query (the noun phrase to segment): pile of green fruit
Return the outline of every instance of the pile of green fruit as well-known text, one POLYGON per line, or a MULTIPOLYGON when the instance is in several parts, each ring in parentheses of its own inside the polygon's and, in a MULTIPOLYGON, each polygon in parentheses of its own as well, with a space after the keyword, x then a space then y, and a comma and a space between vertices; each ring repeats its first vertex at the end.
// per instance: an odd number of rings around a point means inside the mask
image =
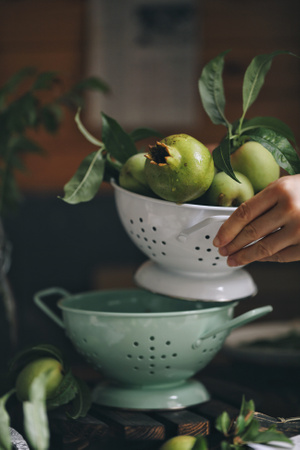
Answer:
POLYGON ((113 119, 102 113, 102 141, 95 139, 84 127, 80 120, 79 110, 75 119, 80 130, 89 141, 99 147, 96 151, 86 157, 73 177, 64 187, 65 194, 63 200, 72 204, 91 200, 97 193, 102 181, 118 180, 121 187, 139 194, 156 197, 176 203, 193 202, 219 206, 237 206, 280 177, 280 167, 290 175, 300 173, 300 160, 296 148, 295 138, 290 128, 280 120, 272 117, 257 117, 246 120, 246 114, 258 95, 274 57, 281 54, 295 55, 286 51, 275 51, 269 54, 260 55, 253 58, 244 75, 242 94, 243 104, 241 118, 230 124, 225 115, 225 100, 222 76, 226 52, 222 53, 205 65, 199 80, 199 91, 204 109, 214 124, 226 126, 227 133, 219 145, 210 153, 206 146, 194 138, 183 133, 165 137, 154 145, 150 145, 148 151, 138 151, 135 144, 139 140, 160 135, 154 130, 144 128, 128 133, 113 119))

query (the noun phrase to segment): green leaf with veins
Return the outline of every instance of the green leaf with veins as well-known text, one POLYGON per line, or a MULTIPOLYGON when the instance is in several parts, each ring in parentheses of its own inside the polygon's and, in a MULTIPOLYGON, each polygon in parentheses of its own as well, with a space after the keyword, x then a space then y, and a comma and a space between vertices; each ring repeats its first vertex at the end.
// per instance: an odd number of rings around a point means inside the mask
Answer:
POLYGON ((129 157, 137 153, 134 141, 128 133, 126 133, 116 120, 102 113, 102 139, 104 144, 107 151, 110 155, 121 163, 125 163, 129 157))
POLYGON ((212 154, 214 161, 215 166, 221 171, 223 171, 232 178, 236 181, 239 182, 239 181, 236 177, 232 168, 230 160, 231 149, 230 142, 228 138, 226 138, 213 150, 212 154))
POLYGON ((258 128, 247 134, 247 138, 254 141, 258 142, 264 146, 268 151, 270 151, 278 164, 291 175, 300 173, 300 160, 298 155, 293 147, 290 143, 285 137, 280 135, 274 131, 266 128, 258 128))
POLYGON ((221 124, 230 129, 230 124, 227 120, 224 113, 225 105, 224 87, 223 86, 222 74, 224 65, 224 58, 228 51, 224 51, 211 61, 203 68, 198 84, 200 95, 204 109, 214 124, 221 124))
POLYGON ((258 128, 267 128, 274 131, 285 138, 294 143, 296 142, 295 137, 290 127, 280 120, 276 118, 272 117, 257 117, 244 121, 243 125, 241 129, 241 133, 247 134, 248 131, 258 128))
POLYGON ((65 196, 59 198, 70 204, 77 204, 77 203, 90 201, 97 193, 103 180, 105 168, 105 159, 103 155, 103 149, 98 149, 100 150, 91 153, 82 161, 77 171, 64 187, 65 196))
POLYGON ((271 66, 273 58, 278 55, 283 54, 288 54, 293 55, 293 53, 286 51, 278 50, 268 54, 259 55, 253 58, 245 73, 243 83, 243 118, 247 111, 256 99, 265 81, 265 77, 271 66))

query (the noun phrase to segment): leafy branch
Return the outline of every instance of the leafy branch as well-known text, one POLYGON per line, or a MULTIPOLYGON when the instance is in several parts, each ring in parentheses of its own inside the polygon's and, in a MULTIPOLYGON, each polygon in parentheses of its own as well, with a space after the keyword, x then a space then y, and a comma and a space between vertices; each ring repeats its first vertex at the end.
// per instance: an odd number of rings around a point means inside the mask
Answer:
MULTIPOLYGON (((243 396, 239 414, 233 423, 228 413, 225 410, 216 420, 215 427, 221 434, 224 438, 221 443, 221 450, 238 450, 249 447, 246 446, 251 443, 266 444, 273 442, 273 441, 292 444, 292 441, 284 434, 280 431, 276 429, 276 424, 272 425, 268 428, 262 428, 258 420, 254 417, 255 407, 253 400, 247 402, 243 396)), ((200 435, 197 439, 192 449, 193 450, 208 450, 206 439, 200 435)))
POLYGON ((127 160, 131 156, 137 153, 136 142, 154 136, 160 135, 157 131, 149 128, 139 128, 127 133, 116 120, 101 112, 102 124, 102 141, 100 141, 90 134, 83 124, 80 118, 81 109, 79 108, 75 117, 75 121, 79 130, 89 142, 97 147, 95 151, 86 156, 73 176, 64 186, 64 195, 61 199, 68 203, 73 204, 90 201, 97 193, 103 181, 110 181, 111 178, 117 178, 122 166, 127 160))
POLYGON ((269 54, 259 55, 253 58, 244 75, 242 92, 243 104, 241 117, 233 123, 229 122, 225 115, 225 99, 222 75, 226 55, 228 51, 223 52, 207 64, 203 69, 198 82, 199 91, 204 109, 214 124, 224 125, 227 129, 227 134, 221 143, 213 151, 214 162, 218 169, 223 171, 237 181, 231 165, 230 155, 246 141, 255 141, 261 143, 273 156, 279 165, 290 174, 300 173, 300 159, 295 147, 295 138, 291 129, 279 119, 271 117, 256 117, 247 121, 246 116, 249 109, 256 99, 265 81, 265 77, 270 69, 274 57, 283 54, 299 57, 288 51, 277 50, 269 54))
POLYGON ((0 89, 0 216, 5 214, 19 202, 20 194, 15 176, 16 171, 25 171, 24 155, 30 153, 41 154, 45 151, 32 139, 28 137, 28 131, 42 129, 51 134, 57 133, 63 120, 63 109, 68 108, 72 109, 82 107, 84 103, 84 91, 89 90, 97 90, 105 93, 110 89, 101 79, 94 77, 90 77, 77 83, 64 93, 55 94, 60 81, 57 73, 52 71, 39 73, 33 68, 23 68, 12 76, 0 89), (50 101, 42 100, 43 91, 49 91, 52 97, 50 101))

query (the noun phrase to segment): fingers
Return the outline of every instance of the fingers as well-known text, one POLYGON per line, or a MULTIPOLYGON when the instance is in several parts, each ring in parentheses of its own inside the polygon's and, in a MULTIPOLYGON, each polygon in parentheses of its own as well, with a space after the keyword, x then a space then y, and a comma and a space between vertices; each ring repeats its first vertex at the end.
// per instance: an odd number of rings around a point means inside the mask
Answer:
POLYGON ((216 247, 224 247, 236 237, 244 228, 247 225, 266 211, 273 207, 276 203, 276 198, 267 188, 239 206, 220 228, 213 242, 216 247))
POLYGON ((243 229, 230 243, 223 247, 219 248, 219 251, 222 256, 227 256, 232 254, 236 252, 246 246, 270 234, 284 225, 284 212, 282 207, 275 205, 275 207, 265 213, 245 226, 243 229))
POLYGON ((279 252, 269 257, 261 259, 260 261, 263 262, 278 262, 282 263, 287 262, 292 262, 299 261, 300 259, 300 244, 296 245, 294 245, 286 248, 279 252))
POLYGON ((248 264, 255 261, 278 261, 282 262, 295 261, 300 259, 300 254, 299 233, 296 233, 290 226, 286 226, 261 239, 255 243, 236 252, 230 255, 227 260, 229 266, 233 267, 248 264), (287 259, 292 258, 294 259, 287 259))

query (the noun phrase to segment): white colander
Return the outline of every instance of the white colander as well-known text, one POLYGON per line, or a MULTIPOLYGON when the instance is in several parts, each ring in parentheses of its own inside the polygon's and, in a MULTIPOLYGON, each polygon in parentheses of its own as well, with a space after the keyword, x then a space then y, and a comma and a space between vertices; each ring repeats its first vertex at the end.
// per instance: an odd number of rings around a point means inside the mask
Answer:
POLYGON ((130 238, 143 253, 155 263, 167 269, 181 274, 198 275, 209 277, 222 276, 233 272, 238 269, 227 266, 225 257, 220 256, 217 249, 213 246, 212 242, 220 226, 236 208, 232 207, 218 207, 194 204, 178 204, 133 193, 122 188, 112 181, 114 189, 116 206, 121 221, 130 238))

